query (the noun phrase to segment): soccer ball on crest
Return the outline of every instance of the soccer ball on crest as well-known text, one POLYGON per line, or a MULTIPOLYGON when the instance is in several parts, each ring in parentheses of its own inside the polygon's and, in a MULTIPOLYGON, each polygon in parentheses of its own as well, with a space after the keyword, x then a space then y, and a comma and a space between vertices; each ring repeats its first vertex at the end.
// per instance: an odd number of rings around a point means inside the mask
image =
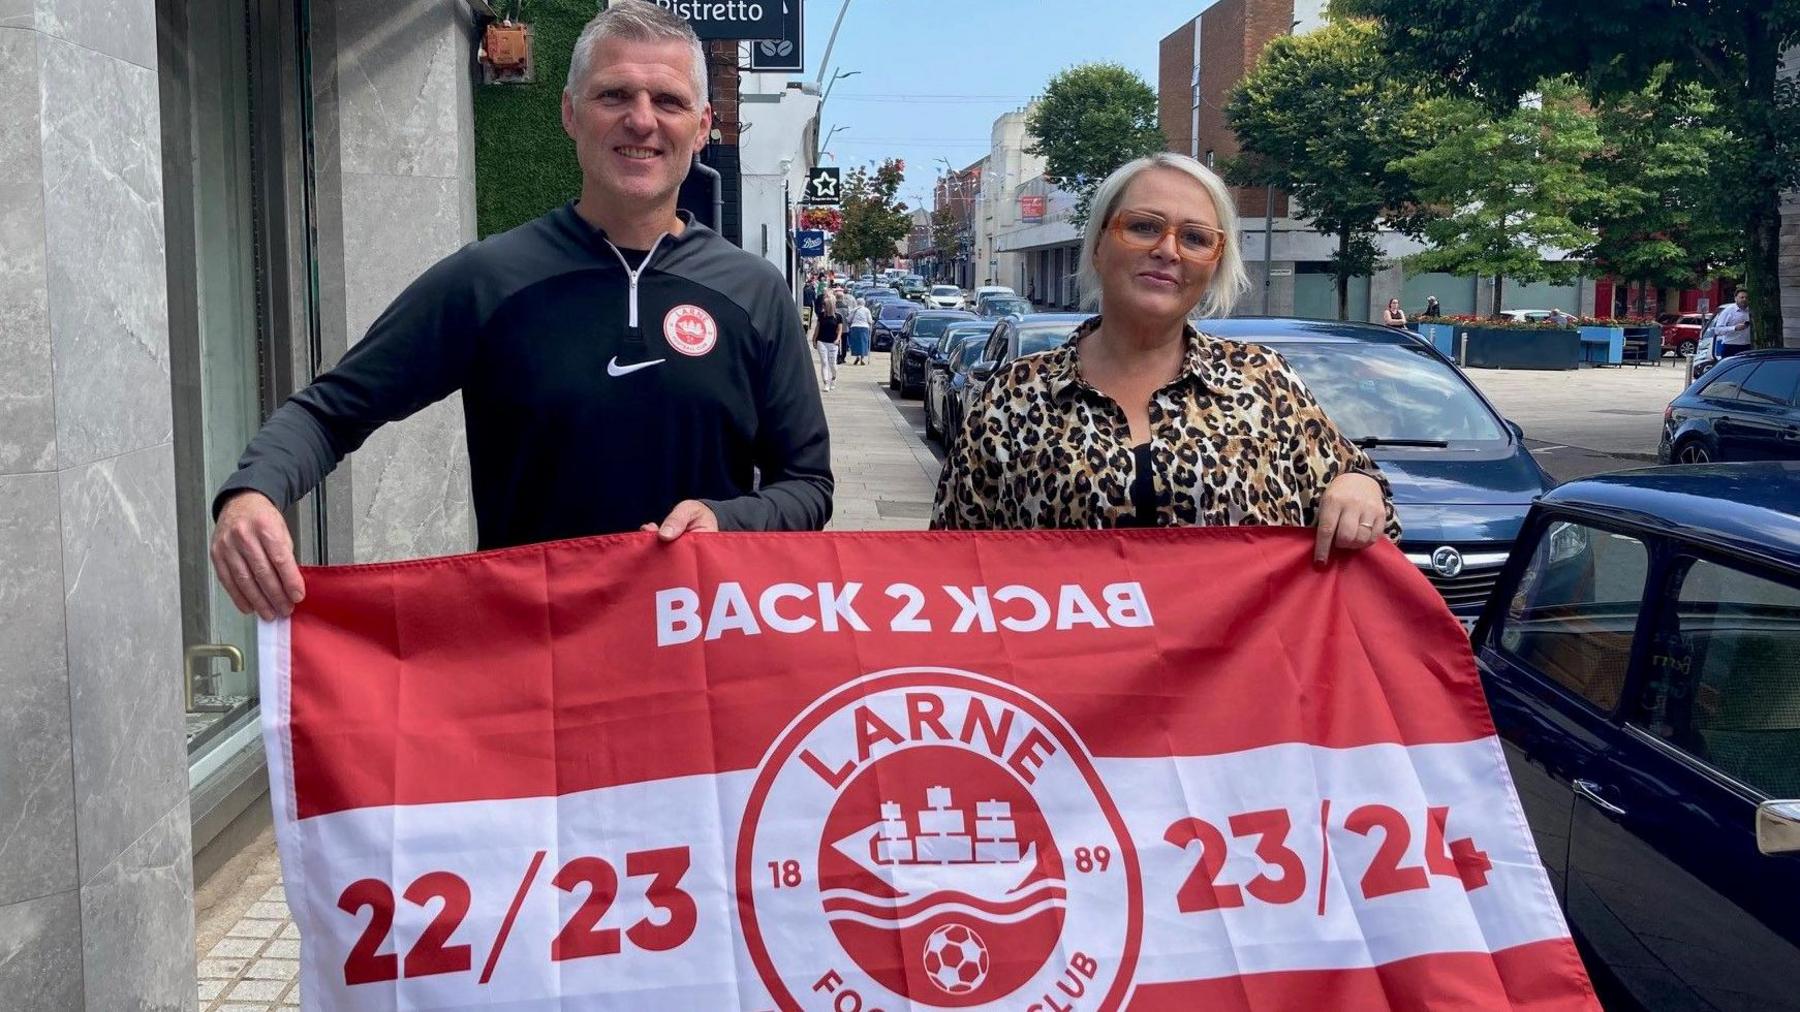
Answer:
POLYGON ((989 969, 989 954, 984 942, 973 930, 962 924, 953 923, 941 926, 931 933, 925 943, 923 961, 926 974, 934 985, 948 994, 959 995, 974 991, 985 979, 989 969))

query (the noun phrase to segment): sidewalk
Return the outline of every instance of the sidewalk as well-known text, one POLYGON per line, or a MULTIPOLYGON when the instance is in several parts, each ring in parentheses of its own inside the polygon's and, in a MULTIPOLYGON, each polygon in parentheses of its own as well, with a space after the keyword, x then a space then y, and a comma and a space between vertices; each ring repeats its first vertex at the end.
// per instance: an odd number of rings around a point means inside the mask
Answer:
MULTIPOLYGON (((299 1006, 299 935, 286 904, 272 832, 267 832, 211 879, 195 899, 199 1012, 279 1012, 299 1006)), ((835 390, 822 396, 831 432, 833 467, 838 482, 831 530, 922 530, 928 522, 940 464, 914 433, 913 425, 884 390, 889 367, 885 353, 873 353, 868 366, 841 367, 835 390)))
POLYGON ((1548 444, 1580 448, 1635 461, 1654 460, 1661 429, 1662 411, 1685 387, 1686 361, 1669 358, 1657 366, 1546 371, 1469 369, 1464 372, 1506 417, 1520 424, 1528 438, 1548 444))

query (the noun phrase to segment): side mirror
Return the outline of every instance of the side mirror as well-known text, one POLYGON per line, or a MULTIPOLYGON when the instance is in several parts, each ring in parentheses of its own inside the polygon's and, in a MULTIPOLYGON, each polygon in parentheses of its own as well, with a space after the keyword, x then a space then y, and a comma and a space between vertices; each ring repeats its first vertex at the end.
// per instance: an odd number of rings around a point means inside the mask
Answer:
POLYGON ((1756 834, 1758 849, 1762 854, 1771 855, 1800 851, 1800 800, 1770 800, 1759 804, 1756 814, 1756 834))
POLYGON ((993 375, 997 368, 997 363, 983 360, 977 363, 970 369, 971 379, 976 382, 985 382, 993 375))
POLYGON ((1505 423, 1507 427, 1517 439, 1521 441, 1525 439, 1525 434, 1521 425, 1515 421, 1506 418, 1505 423))

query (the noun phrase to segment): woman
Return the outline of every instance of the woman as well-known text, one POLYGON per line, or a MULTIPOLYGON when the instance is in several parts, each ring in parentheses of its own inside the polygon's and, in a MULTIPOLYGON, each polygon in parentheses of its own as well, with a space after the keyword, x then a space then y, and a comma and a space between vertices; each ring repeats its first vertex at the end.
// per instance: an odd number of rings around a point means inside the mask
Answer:
POLYGON ((817 352, 823 390, 829 392, 833 390, 837 374, 838 356, 838 344, 842 336, 844 318, 840 315, 835 299, 820 299, 819 310, 815 315, 809 338, 817 352))
POLYGON ((849 317, 848 355, 851 364, 866 364, 870 348, 870 339, 873 323, 872 315, 865 301, 859 298, 855 302, 855 306, 849 317))
POLYGON ((1061 349, 1019 358, 994 375, 971 410, 941 479, 933 519, 935 528, 980 529, 1262 524, 1316 527, 1315 557, 1322 563, 1333 546, 1350 551, 1399 534, 1386 483, 1368 456, 1338 431, 1285 360, 1261 346, 1203 336, 1187 322, 1192 315, 1225 316, 1246 286, 1232 199, 1219 177, 1190 157, 1164 153, 1135 161, 1114 172, 1096 191, 1080 257, 1081 290, 1106 312, 1087 321, 1061 349))
POLYGON ((1407 326, 1407 318, 1397 298, 1391 298, 1388 302, 1384 313, 1383 322, 1386 326, 1403 329, 1407 326))

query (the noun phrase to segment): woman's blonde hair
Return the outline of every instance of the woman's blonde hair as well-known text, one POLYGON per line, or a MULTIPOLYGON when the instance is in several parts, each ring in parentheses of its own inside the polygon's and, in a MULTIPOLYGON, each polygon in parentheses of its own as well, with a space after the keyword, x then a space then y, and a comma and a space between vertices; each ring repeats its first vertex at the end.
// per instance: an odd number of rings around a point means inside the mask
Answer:
POLYGON ((1219 228, 1225 233, 1224 249, 1206 293, 1190 315, 1197 319, 1227 317, 1238 299, 1249 287, 1240 249, 1235 202, 1221 177, 1190 156, 1164 152, 1130 161, 1110 174, 1098 187, 1091 202, 1079 259, 1078 280, 1084 308, 1092 311, 1100 308, 1101 291, 1095 257, 1099 243, 1127 188, 1140 173, 1157 168, 1170 169, 1184 173, 1200 183, 1212 201, 1219 228))

